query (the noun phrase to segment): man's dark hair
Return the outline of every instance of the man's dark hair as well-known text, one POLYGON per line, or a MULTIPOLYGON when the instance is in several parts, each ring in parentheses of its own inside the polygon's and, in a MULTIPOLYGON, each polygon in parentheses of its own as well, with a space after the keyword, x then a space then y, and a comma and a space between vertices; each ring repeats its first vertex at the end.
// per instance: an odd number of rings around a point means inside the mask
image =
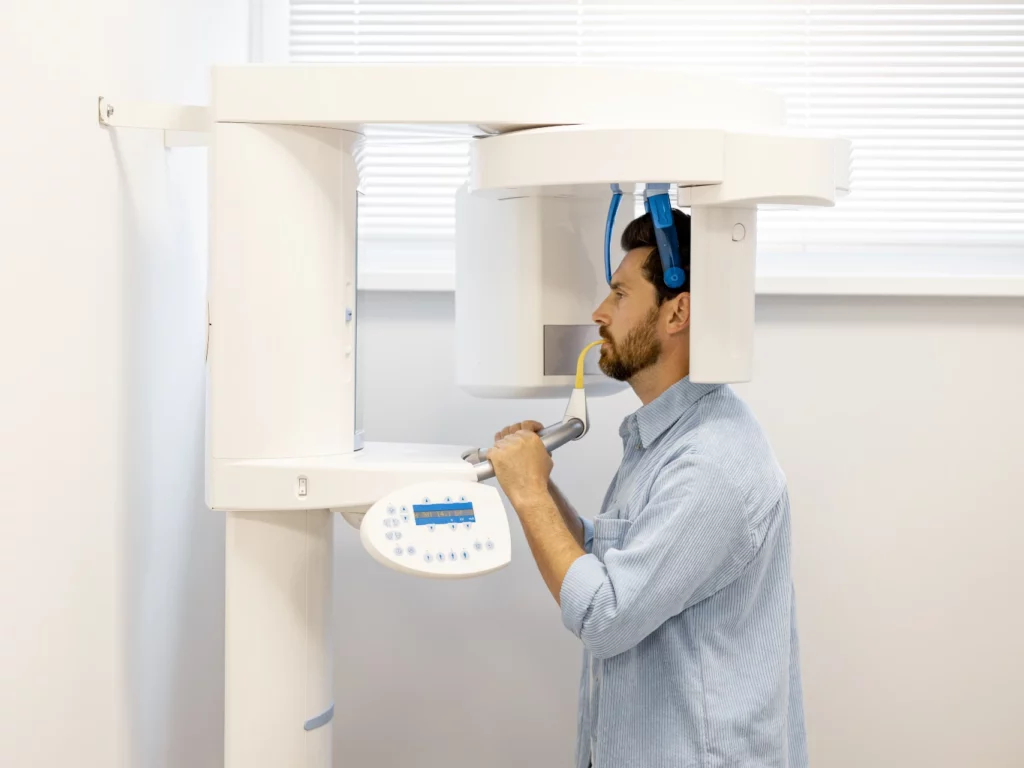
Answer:
POLYGON ((620 243, 622 250, 628 251, 639 248, 652 248, 643 265, 644 276, 656 287, 659 306, 668 300, 690 290, 690 216, 673 207, 672 211, 676 231, 678 235, 681 265, 686 274, 683 285, 678 288, 671 288, 665 285, 663 268, 655 237, 655 230, 651 213, 646 213, 630 222, 623 232, 620 243))

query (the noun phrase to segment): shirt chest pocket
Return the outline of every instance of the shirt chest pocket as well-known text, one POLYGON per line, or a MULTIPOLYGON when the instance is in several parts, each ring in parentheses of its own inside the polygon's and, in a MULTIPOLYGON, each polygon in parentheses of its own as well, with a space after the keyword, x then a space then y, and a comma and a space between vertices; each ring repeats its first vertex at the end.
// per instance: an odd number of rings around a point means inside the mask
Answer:
POLYGON ((596 517, 594 521, 594 531, 593 554, 603 561, 606 553, 611 550, 622 548, 632 524, 630 520, 614 518, 596 517))

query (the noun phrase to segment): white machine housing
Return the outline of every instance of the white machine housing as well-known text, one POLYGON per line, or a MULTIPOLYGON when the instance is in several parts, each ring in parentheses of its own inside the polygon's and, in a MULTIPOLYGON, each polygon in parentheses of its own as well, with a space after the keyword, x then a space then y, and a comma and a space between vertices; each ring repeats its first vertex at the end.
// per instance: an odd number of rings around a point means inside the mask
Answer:
MULTIPOLYGON (((576 354, 599 334, 590 316, 607 294, 603 248, 611 182, 620 184, 626 200, 612 233, 613 270, 622 254, 617 246, 623 227, 633 216, 630 193, 639 182, 677 184, 680 203, 691 208, 691 380, 703 382, 744 382, 752 378, 758 204, 829 205, 849 186, 849 148, 842 140, 790 135, 775 123, 776 111, 766 107, 743 131, 702 128, 562 126, 521 130, 476 141, 472 153, 473 182, 457 194, 456 297, 457 382, 474 395, 500 397, 551 397, 572 385, 576 354)), ((587 369, 589 390, 598 395, 618 391, 622 385, 599 377, 595 359, 587 369)))
MULTIPOLYGON (((609 196, 592 189, 589 195, 555 195, 537 191, 511 197, 483 196, 463 186, 456 198, 456 384, 479 397, 561 397, 574 386, 577 357, 586 344, 601 338, 591 315, 607 294, 603 258, 603 239, 609 196)), ((588 394, 602 395, 620 391, 625 385, 600 375, 596 354, 588 359, 585 369, 588 394)), ((614 233, 617 239, 630 216, 619 217, 614 233)))

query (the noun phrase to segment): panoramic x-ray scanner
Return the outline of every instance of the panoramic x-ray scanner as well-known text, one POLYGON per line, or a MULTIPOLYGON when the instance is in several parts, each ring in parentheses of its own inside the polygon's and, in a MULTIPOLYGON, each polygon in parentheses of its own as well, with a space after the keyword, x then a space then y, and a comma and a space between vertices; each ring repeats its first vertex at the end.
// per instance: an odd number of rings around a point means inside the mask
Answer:
MULTIPOLYGON (((667 199, 672 186, 691 215, 691 377, 698 382, 736 382, 751 379, 758 205, 829 206, 848 188, 849 146, 845 141, 789 128, 781 97, 756 87, 673 71, 573 66, 254 66, 215 67, 209 107, 169 107, 100 99, 100 120, 105 126, 163 128, 169 145, 208 143, 210 184, 207 505, 227 513, 225 761, 229 768, 329 766, 331 753, 332 539, 336 512, 356 527, 368 553, 386 567, 424 578, 463 578, 494 572, 512 558, 508 521, 483 447, 363 442, 356 387, 358 175, 355 154, 369 125, 414 124, 472 132, 470 181, 456 194, 456 381, 479 397, 567 397, 565 418, 542 433, 551 451, 587 432, 586 396, 616 392, 623 386, 602 376, 585 348, 600 339, 590 315, 607 294, 609 277, 621 256, 616 245, 637 194, 654 217, 667 282, 685 280, 667 199)), ((409 368, 405 385, 413 391, 424 372, 409 368)))

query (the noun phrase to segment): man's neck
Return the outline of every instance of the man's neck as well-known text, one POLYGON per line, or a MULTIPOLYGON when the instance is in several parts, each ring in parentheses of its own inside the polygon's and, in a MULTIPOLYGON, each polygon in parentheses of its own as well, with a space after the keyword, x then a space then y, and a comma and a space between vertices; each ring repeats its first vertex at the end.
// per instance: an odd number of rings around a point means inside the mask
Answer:
POLYGON ((640 372, 628 382, 644 406, 660 397, 663 393, 687 376, 689 372, 688 365, 668 364, 672 361, 661 361, 640 372))

